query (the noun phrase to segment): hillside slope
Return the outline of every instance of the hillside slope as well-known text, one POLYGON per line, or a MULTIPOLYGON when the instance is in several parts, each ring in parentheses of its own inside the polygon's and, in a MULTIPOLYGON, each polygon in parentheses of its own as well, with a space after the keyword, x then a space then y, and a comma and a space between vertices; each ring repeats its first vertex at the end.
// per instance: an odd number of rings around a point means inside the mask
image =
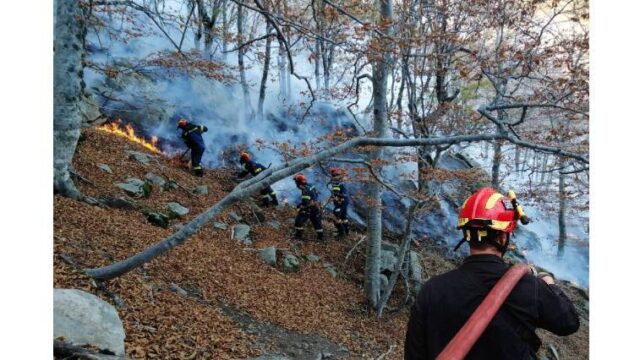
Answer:
MULTIPOLYGON (((325 244, 312 241, 296 244, 290 242, 291 220, 295 215, 295 208, 266 209, 263 222, 248 202, 238 203, 215 220, 228 225, 225 230, 209 225, 182 245, 142 267, 98 287, 78 269, 106 265, 129 256, 171 234, 172 228, 194 217, 221 198, 234 187, 233 174, 228 170, 207 170, 204 178, 196 178, 158 154, 147 166, 130 157, 125 150, 148 151, 122 138, 88 128, 83 133, 73 164, 77 174, 84 178, 75 182, 84 194, 95 197, 128 197, 114 184, 132 177, 143 179, 148 172, 173 180, 182 187, 164 191, 154 185, 149 198, 131 199, 140 209, 102 208, 57 196, 54 200, 54 287, 78 288, 91 292, 116 305, 125 327, 127 354, 134 358, 221 358, 236 359, 271 354, 282 354, 289 357, 315 359, 324 352, 324 357, 373 358, 385 353, 388 359, 401 359, 408 308, 389 314, 378 320, 367 308, 362 289, 363 247, 358 247, 346 262, 345 257, 363 234, 354 233, 347 239, 339 241, 330 236, 325 244), (264 263, 258 255, 258 250, 273 245, 280 251, 301 255, 318 254, 320 261, 301 261, 299 273, 285 273, 264 263), (144 216, 142 208, 166 213, 167 202, 177 202, 191 210, 183 219, 172 219, 167 229, 150 224, 144 216), (252 245, 244 245, 232 239, 232 228, 239 221, 250 225, 252 245), (187 191, 199 185, 208 185, 207 195, 192 195, 187 191), (324 268, 327 263, 333 265, 339 273, 335 278, 324 268), (112 168, 113 175, 97 167, 100 162, 112 168)), ((564 284, 571 298, 581 302, 582 326, 579 333, 564 339, 543 333, 545 344, 552 344, 560 353, 561 358, 588 359, 588 296, 564 284)), ((426 275, 433 276, 456 266, 435 253, 422 249, 422 262, 426 275)), ((334 229, 330 222, 325 222, 325 231, 334 229)))

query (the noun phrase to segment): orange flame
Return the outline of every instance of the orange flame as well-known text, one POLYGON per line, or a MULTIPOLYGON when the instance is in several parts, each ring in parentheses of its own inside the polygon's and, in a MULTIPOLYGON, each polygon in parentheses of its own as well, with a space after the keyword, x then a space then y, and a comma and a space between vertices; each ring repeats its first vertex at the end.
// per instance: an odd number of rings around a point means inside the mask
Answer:
POLYGON ((155 153, 163 153, 157 146, 158 138, 153 135, 150 142, 143 138, 136 135, 134 130, 130 123, 126 125, 122 129, 121 122, 119 119, 110 123, 98 126, 97 129, 100 131, 108 132, 127 139, 142 146, 147 149, 155 153))

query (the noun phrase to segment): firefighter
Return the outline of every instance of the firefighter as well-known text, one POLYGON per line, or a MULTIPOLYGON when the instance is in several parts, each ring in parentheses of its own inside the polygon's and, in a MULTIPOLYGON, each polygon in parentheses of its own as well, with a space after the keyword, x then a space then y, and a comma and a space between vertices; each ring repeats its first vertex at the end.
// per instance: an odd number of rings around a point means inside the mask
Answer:
POLYGON ((209 130, 203 125, 196 125, 189 122, 185 118, 180 118, 177 127, 183 131, 181 135, 182 139, 191 151, 191 162, 192 170, 195 176, 202 177, 203 175, 203 170, 201 162, 202 156, 205 150, 205 145, 201 134, 209 130))
MULTIPOLYGON (((240 153, 240 163, 243 167, 244 171, 243 169, 237 176, 239 180, 245 177, 249 174, 256 176, 262 171, 266 169, 262 164, 252 161, 251 156, 245 152, 240 153)), ((261 202, 262 206, 267 206, 270 204, 277 206, 278 202, 275 191, 269 186, 267 186, 260 191, 261 197, 261 202)))
POLYGON ((302 240, 303 226, 307 220, 310 220, 316 232, 317 238, 319 240, 323 240, 323 233, 321 217, 321 210, 318 201, 318 196, 317 192, 313 186, 307 183, 306 177, 302 174, 298 174, 294 176, 295 185, 301 190, 301 201, 297 207, 299 210, 294 222, 295 230, 295 240, 302 240))
MULTIPOLYGON (((465 242, 470 245, 470 254, 458 269, 431 278, 422 287, 412 308, 405 339, 405 359, 435 359, 460 329, 496 283, 509 270, 502 258, 509 245, 510 235, 515 228, 518 220, 523 218, 524 213, 515 200, 515 194, 509 193, 511 200, 491 188, 485 187, 476 192, 464 202, 458 218, 458 229, 462 230, 463 238, 456 247, 465 242)), ((539 327, 561 336, 571 335, 579 329, 579 320, 576 310, 570 300, 555 283, 553 276, 547 273, 535 275, 531 272, 520 280, 478 341, 473 346, 465 359, 536 359, 536 352, 542 343, 534 331, 539 327)))
POLYGON ((347 211, 349 203, 349 198, 344 184, 342 183, 343 179, 343 173, 342 169, 336 168, 330 168, 331 182, 330 184, 331 188, 331 199, 334 206, 333 213, 335 217, 335 224, 338 232, 337 236, 341 238, 349 234, 347 211))

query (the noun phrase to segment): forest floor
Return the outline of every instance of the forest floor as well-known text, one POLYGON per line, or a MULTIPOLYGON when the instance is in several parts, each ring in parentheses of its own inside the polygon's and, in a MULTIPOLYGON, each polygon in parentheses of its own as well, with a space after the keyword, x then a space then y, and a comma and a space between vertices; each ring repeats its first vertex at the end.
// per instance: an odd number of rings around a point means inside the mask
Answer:
MULTIPOLYGON (((332 235, 333 225, 326 221, 327 240, 322 243, 311 240, 312 230, 306 229, 307 241, 292 244, 291 233, 295 209, 288 206, 266 209, 262 221, 247 201, 240 202, 218 216, 214 221, 227 224, 226 230, 209 224, 180 246, 141 267, 99 286, 78 269, 104 266, 125 258, 172 234, 178 224, 187 222, 220 199, 235 186, 234 175, 230 170, 206 170, 204 178, 196 178, 159 154, 147 166, 129 157, 125 149, 151 153, 125 139, 91 129, 85 129, 74 158, 74 169, 84 180, 75 179, 79 190, 92 197, 128 197, 113 184, 134 176, 142 180, 148 172, 176 181, 182 187, 166 191, 154 186, 148 198, 130 199, 142 208, 165 212, 167 202, 175 201, 191 210, 183 219, 172 219, 167 229, 150 224, 139 209, 102 208, 55 195, 54 203, 54 288, 77 288, 90 292, 115 305, 125 326, 127 355, 133 358, 194 359, 205 358, 238 359, 269 355, 280 355, 295 359, 340 358, 372 358, 401 359, 409 307, 393 313, 385 313, 380 320, 367 305, 363 290, 364 246, 357 247, 347 261, 344 257, 364 235, 353 231, 345 240, 338 240, 332 235), (258 255, 258 250, 273 245, 280 251, 319 256, 319 261, 300 261, 300 272, 286 273, 263 262, 258 255), (237 221, 235 215, 240 215, 243 223, 250 225, 252 245, 244 245, 232 239, 232 230, 237 221), (195 196, 186 191, 198 185, 208 185, 208 194, 195 196), (335 278, 324 268, 327 263, 333 265, 339 273, 335 278), (106 164, 113 170, 111 175, 97 167, 98 162, 106 164)), ((554 349, 561 359, 588 359, 588 293, 562 282, 563 288, 578 306, 581 314, 581 327, 578 333, 567 337, 557 337, 545 331, 538 331, 544 343, 539 354, 553 360, 554 349)), ((438 251, 413 246, 421 255, 426 278, 454 269, 456 264, 443 258, 438 251)))

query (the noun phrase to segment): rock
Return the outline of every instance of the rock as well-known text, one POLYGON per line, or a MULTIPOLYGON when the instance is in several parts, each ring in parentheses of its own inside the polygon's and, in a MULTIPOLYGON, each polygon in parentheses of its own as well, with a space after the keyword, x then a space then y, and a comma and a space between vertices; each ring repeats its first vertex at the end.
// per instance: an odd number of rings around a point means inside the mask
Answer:
POLYGON ((297 257, 295 255, 291 254, 286 254, 283 260, 283 270, 286 272, 295 272, 299 271, 299 261, 297 257))
POLYGON ((236 222, 242 221, 243 218, 234 211, 233 211, 228 214, 233 220, 238 221, 236 222))
POLYGON ((179 223, 172 225, 171 228, 172 229, 175 231, 179 231, 183 226, 184 228, 184 224, 180 223, 179 223))
POLYGON ((111 168, 106 164, 102 163, 97 163, 96 166, 106 172, 110 174, 113 174, 113 172, 111 168))
POLYGON ((393 271, 395 265, 397 261, 395 254, 393 251, 386 250, 382 250, 381 253, 381 263, 380 270, 382 271, 386 270, 393 271))
POLYGON ((208 186, 206 185, 197 185, 192 191, 193 194, 198 195, 207 195, 208 193, 208 186))
POLYGON ((306 259, 311 262, 318 262, 320 259, 320 257, 314 254, 309 254, 305 256, 306 259))
POLYGON ((147 198, 151 194, 152 186, 147 182, 137 178, 129 178, 123 183, 116 183, 115 185, 126 192, 128 195, 136 198, 143 197, 147 198))
POLYGON ((295 218, 287 218, 286 223, 292 225, 295 223, 295 218))
POLYGON ((188 295, 187 291, 181 288, 181 287, 174 283, 170 283, 169 288, 173 291, 179 295, 183 297, 187 297, 188 295))
POLYGON ((122 323, 115 308, 111 305, 94 295, 77 289, 54 289, 54 338, 63 337, 65 342, 80 346, 85 345, 92 345, 100 349, 108 350, 119 356, 125 356, 125 347, 124 343, 125 335, 122 323))
POLYGON ((145 175, 145 178, 158 187, 164 189, 167 183, 167 181, 162 177, 155 174, 151 172, 150 172, 145 175))
POLYGON ((269 221, 268 220, 267 225, 276 230, 278 230, 282 227, 281 226, 280 222, 273 220, 275 221, 269 221))
POLYGON ((163 188, 163 190, 167 191, 171 190, 179 188, 178 187, 178 185, 176 181, 172 180, 167 180, 164 185, 163 188))
POLYGON ((126 152, 129 156, 130 159, 134 159, 145 165, 148 165, 151 159, 151 158, 148 154, 140 152, 128 150, 126 150, 126 152))
POLYGON ((410 279, 417 282, 422 283, 423 279, 422 273, 423 269, 420 261, 420 257, 418 253, 414 251, 410 251, 409 256, 409 268, 410 270, 409 275, 410 279))
POLYGON ((134 202, 121 197, 102 196, 98 198, 98 201, 106 206, 113 208, 122 209, 138 209, 141 207, 134 202))
POLYGON ((147 220, 148 221, 153 224, 160 227, 167 228, 168 226, 169 221, 169 217, 161 213, 148 211, 144 213, 147 220))
POLYGON ((225 230, 228 228, 228 225, 224 223, 220 222, 214 222, 213 227, 218 229, 225 230))
POLYGON ((233 227, 233 239, 237 240, 243 244, 247 245, 251 244, 251 240, 249 238, 249 234, 251 230, 251 226, 244 224, 238 224, 233 227))
POLYGON ((186 215, 189 213, 189 209, 176 202, 170 202, 167 204, 168 212, 169 210, 169 215, 173 217, 181 217, 186 215))
POLYGON ((325 270, 326 271, 334 278, 338 277, 338 273, 336 269, 332 264, 328 263, 324 263, 323 266, 325 270))
POLYGON ((271 246, 260 250, 260 256, 262 260, 266 263, 271 266, 276 266, 277 258, 277 252, 275 246, 271 246))

